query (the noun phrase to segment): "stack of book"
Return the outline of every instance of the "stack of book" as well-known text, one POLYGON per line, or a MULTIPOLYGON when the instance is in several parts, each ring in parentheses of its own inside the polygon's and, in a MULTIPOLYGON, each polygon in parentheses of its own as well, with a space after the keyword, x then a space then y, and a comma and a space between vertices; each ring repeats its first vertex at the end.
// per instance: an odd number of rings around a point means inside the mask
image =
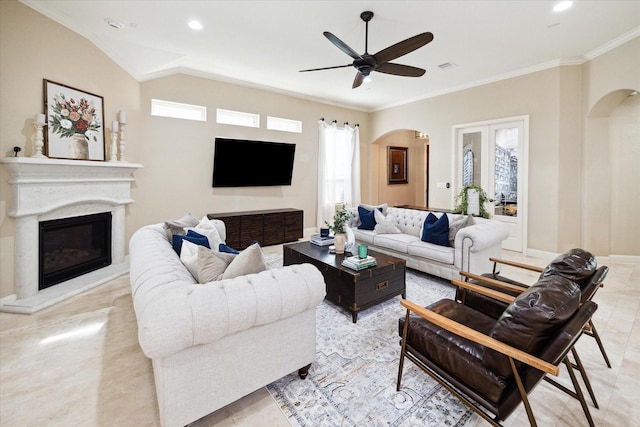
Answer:
POLYGON ((363 259, 362 259, 357 256, 353 256, 347 257, 343 260, 342 265, 349 268, 356 270, 362 270, 368 268, 373 267, 377 265, 376 259, 370 255, 363 259))
POLYGON ((316 234, 311 236, 310 241, 313 244, 320 246, 325 246, 334 244, 334 236, 330 236, 324 237, 318 234, 316 234))

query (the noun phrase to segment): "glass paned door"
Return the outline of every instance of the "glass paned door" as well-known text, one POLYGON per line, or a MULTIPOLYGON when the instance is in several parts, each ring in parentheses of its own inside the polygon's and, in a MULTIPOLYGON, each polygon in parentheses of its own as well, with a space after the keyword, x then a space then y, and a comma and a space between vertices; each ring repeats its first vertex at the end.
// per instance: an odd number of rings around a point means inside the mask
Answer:
POLYGON ((492 206, 485 206, 491 214, 491 218, 503 222, 509 230, 509 236, 503 243, 503 248, 520 252, 526 248, 526 236, 523 232, 526 228, 526 184, 523 180, 526 175, 528 130, 528 115, 515 118, 465 125, 456 127, 457 153, 456 159, 457 167, 457 188, 459 189, 466 185, 478 185, 486 192, 492 206))

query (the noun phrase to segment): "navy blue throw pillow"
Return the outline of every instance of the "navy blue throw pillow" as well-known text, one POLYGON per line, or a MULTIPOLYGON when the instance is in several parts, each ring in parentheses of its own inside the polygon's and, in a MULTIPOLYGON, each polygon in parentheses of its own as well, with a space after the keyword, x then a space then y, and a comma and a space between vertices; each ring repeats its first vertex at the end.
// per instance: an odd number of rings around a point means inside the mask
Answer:
POLYGON ((429 213, 424 222, 421 240, 426 242, 449 247, 449 222, 446 214, 443 213, 441 217, 437 218, 433 213, 429 213))
POLYGON ((229 253, 233 254, 237 254, 241 253, 237 250, 230 247, 223 243, 220 243, 219 246, 218 251, 221 252, 229 253))
MULTIPOLYGON (((374 230, 376 223, 374 215, 374 210, 369 211, 363 207, 359 206, 358 208, 358 212, 361 224, 358 227, 358 229, 369 230, 374 230)), ((378 208, 381 212, 382 212, 382 208, 378 208)))
POLYGON ((190 229, 186 235, 172 235, 172 245, 174 250, 180 255, 183 242, 185 240, 189 241, 195 244, 203 246, 210 249, 209 241, 207 237, 196 232, 190 229))

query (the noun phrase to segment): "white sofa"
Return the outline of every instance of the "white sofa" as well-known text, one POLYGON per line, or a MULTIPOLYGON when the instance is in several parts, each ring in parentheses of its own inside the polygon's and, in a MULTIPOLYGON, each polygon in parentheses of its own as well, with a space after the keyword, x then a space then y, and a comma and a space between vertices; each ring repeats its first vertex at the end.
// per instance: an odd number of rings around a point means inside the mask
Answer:
MULTIPOLYGON (((205 284, 198 284, 181 261, 169 242, 162 224, 144 226, 134 233, 130 241, 130 275, 134 307, 138 324, 139 342, 144 354, 152 360, 161 424, 165 426, 184 426, 272 382, 313 362, 316 354, 316 308, 325 298, 325 283, 319 271, 311 264, 302 264, 205 284)), ((223 228, 219 235, 225 236, 223 228)))
MULTIPOLYGON (((493 271, 493 263, 489 261, 489 257, 501 257, 502 241, 508 237, 508 228, 502 223, 495 220, 473 217, 475 224, 460 229, 455 236, 454 247, 447 247, 421 241, 422 226, 429 212, 415 209, 389 207, 385 209, 387 219, 393 218, 394 223, 401 232, 381 234, 373 230, 363 230, 357 228, 360 224, 357 208, 351 207, 347 209, 354 214, 347 224, 355 234, 356 244, 365 244, 375 250, 405 259, 408 267, 449 280, 454 278, 460 279, 459 271, 464 271, 481 274, 493 271)), ((450 224, 462 215, 447 213, 450 224)), ((439 218, 442 212, 433 212, 439 218)))

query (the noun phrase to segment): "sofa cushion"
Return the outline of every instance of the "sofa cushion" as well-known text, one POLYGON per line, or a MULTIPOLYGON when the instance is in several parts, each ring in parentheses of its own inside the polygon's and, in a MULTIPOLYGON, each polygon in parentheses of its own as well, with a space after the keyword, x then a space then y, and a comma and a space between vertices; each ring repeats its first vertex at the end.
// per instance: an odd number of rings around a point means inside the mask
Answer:
POLYGON ((407 254, 408 252, 408 246, 412 243, 419 241, 415 236, 411 236, 406 234, 376 234, 373 239, 373 245, 380 248, 393 250, 400 253, 407 254))
POLYGON ((385 217, 387 214, 388 205, 387 203, 376 205, 372 205, 361 203, 358 205, 369 211, 380 210, 385 217))
POLYGON ((232 254, 236 254, 236 255, 240 253, 240 251, 230 247, 224 243, 220 243, 217 248, 219 252, 222 252, 232 254))
POLYGON ((364 230, 356 228, 351 228, 354 234, 357 241, 367 244, 373 244, 376 233, 372 230, 364 230))
POLYGON ((358 211, 360 222, 359 229, 369 230, 373 230, 376 224, 374 214, 375 209, 370 211, 366 209, 359 205, 358 211))
POLYGON ((196 244, 204 246, 210 249, 209 242, 206 236, 204 236, 192 230, 189 230, 186 235, 180 235, 174 234, 172 237, 172 246, 178 255, 180 255, 183 241, 186 240, 196 244))
POLYGON ((204 246, 198 245, 187 240, 184 240, 181 248, 180 259, 182 262, 192 275, 197 282, 198 278, 198 258, 199 248, 204 248, 202 249, 207 250, 204 246))
POLYGON ((421 240, 426 242, 444 246, 449 246, 449 222, 446 214, 441 215, 438 219, 433 213, 429 213, 424 223, 421 240))
POLYGON ((216 281, 221 279, 228 266, 234 259, 236 255, 230 253, 213 251, 209 250, 202 246, 198 246, 197 265, 196 280, 200 283, 206 283, 216 281))
MULTIPOLYGON (((558 327, 568 320, 578 308, 580 303, 580 287, 575 283, 560 276, 550 276, 540 280, 517 297, 505 310, 495 324, 489 335, 495 339, 531 354, 536 355, 547 340, 554 334, 558 327)), ((506 377, 512 375, 511 370, 506 356, 499 354, 492 350, 486 348, 484 360, 485 366, 502 376, 506 377)))
POLYGON ((422 258, 446 264, 452 265, 454 264, 455 252, 454 248, 446 246, 438 245, 422 241, 416 238, 412 243, 408 245, 407 253, 411 256, 422 258))
POLYGON ((376 224, 374 228, 374 231, 379 234, 397 234, 402 232, 395 224, 395 219, 391 216, 386 216, 380 211, 376 209, 374 212, 374 217, 376 224))
POLYGON ((192 230, 202 235, 206 236, 209 242, 209 248, 217 248, 220 243, 224 243, 219 233, 217 228, 214 224, 213 221, 208 219, 207 216, 204 216, 195 227, 186 227, 185 230, 187 231, 192 230))
POLYGON ((464 215, 453 220, 449 222, 449 246, 454 247, 455 237, 459 230, 463 228, 474 224, 473 216, 469 215, 464 215))
POLYGON ((233 259, 224 272, 221 279, 228 279, 246 275, 258 273, 267 269, 262 250, 259 244, 254 243, 242 251, 233 259))
POLYGON ((164 222, 164 227, 168 241, 171 242, 173 241, 172 237, 174 234, 181 235, 186 235, 185 227, 193 227, 198 226, 199 220, 189 213, 178 219, 164 222))

